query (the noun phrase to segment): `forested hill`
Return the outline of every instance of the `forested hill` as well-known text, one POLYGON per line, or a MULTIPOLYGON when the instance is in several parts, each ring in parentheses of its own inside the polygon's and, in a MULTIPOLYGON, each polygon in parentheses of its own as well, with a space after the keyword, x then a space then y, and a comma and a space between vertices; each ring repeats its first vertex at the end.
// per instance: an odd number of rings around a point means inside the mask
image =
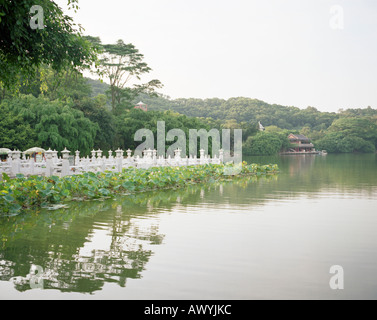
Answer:
POLYGON ((95 97, 100 94, 104 94, 105 95, 107 90, 109 90, 110 86, 110 85, 104 82, 102 82, 99 80, 92 79, 90 78, 86 78, 87 83, 91 88, 91 97, 95 97))
POLYGON ((250 155, 258 155, 275 154, 289 145, 287 138, 289 133, 296 132, 308 136, 315 144, 317 150, 326 150, 331 153, 341 153, 360 152, 367 153, 376 151, 377 143, 377 110, 370 107, 362 109, 353 109, 341 110, 336 113, 322 112, 313 107, 302 109, 267 103, 256 99, 240 97, 227 100, 219 99, 180 99, 172 100, 166 97, 151 98, 147 96, 141 96, 142 101, 147 104, 149 110, 171 110, 188 116, 208 118, 208 124, 215 119, 214 124, 224 128, 244 128, 244 153, 250 155), (266 133, 259 133, 253 132, 252 128, 256 128, 259 120, 266 129, 266 133))
POLYGON ((311 106, 303 110, 296 107, 288 107, 276 104, 272 105, 262 101, 255 99, 241 97, 225 100, 216 98, 210 99, 181 99, 171 100, 163 97, 153 98, 142 96, 143 102, 147 104, 150 110, 172 110, 188 116, 197 117, 212 118, 215 120, 235 120, 238 122, 250 122, 261 121, 264 126, 276 126, 283 129, 300 129, 304 127, 309 127, 315 130, 324 130, 331 126, 334 120, 338 118, 338 114, 334 113, 321 112, 311 106))
MULTIPOLYGON (((222 123, 235 121, 240 124, 245 122, 256 124, 259 120, 265 127, 276 126, 282 129, 293 130, 302 130, 302 128, 309 128, 315 131, 320 131, 328 129, 334 121, 342 117, 377 117, 377 110, 370 107, 363 109, 353 109, 343 110, 337 113, 333 112, 322 112, 313 107, 302 109, 296 107, 273 104, 269 104, 261 100, 242 97, 237 97, 226 100, 217 98, 205 99, 197 99, 193 98, 185 99, 172 99, 163 96, 153 97, 146 95, 141 95, 134 100, 135 105, 141 100, 148 105, 148 110, 161 111, 171 110, 190 117, 209 118, 213 119, 222 123)), ((94 92, 93 96, 105 93, 109 86, 105 83, 96 80, 88 79, 88 81, 92 87, 94 92)))

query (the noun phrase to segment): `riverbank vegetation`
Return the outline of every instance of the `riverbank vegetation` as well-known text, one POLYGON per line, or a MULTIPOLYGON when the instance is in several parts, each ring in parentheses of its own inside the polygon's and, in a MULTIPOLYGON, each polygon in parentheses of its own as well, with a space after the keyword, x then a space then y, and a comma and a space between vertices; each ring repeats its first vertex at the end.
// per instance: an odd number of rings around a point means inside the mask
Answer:
MULTIPOLYGON (((318 150, 324 149, 331 153, 375 152, 377 145, 377 110, 372 108, 341 110, 337 112, 321 112, 312 106, 302 110, 296 107, 271 104, 255 99, 241 97, 228 99, 172 99, 157 92, 164 86, 157 78, 146 82, 145 78, 152 70, 145 60, 143 54, 132 44, 120 39, 114 43, 104 45, 99 37, 83 36, 81 27, 75 24, 71 18, 65 15, 54 1, 40 0, 36 2, 23 0, 14 5, 0 3, 0 32, 3 36, 0 45, 0 147, 24 150, 36 146, 61 150, 65 147, 72 151, 79 149, 84 157, 93 149, 102 149, 106 155, 109 150, 136 148, 138 144, 134 140, 135 131, 146 128, 156 133, 157 121, 165 121, 167 131, 174 128, 181 129, 188 133, 188 129, 242 129, 245 155, 267 155, 274 154, 289 146, 288 133, 302 134, 310 138, 318 150), (30 5, 40 5, 50 9, 45 11, 44 28, 32 30, 30 26, 30 5), (148 105, 148 112, 134 109, 135 104, 141 100, 148 105), (84 78, 89 70, 97 80, 84 78), (267 130, 263 133, 259 132, 259 120, 267 130)), ((78 1, 66 0, 76 10, 78 1)))
MULTIPOLYGON (((164 189, 181 188, 191 184, 210 183, 224 179, 230 179, 234 176, 224 175, 226 165, 202 165, 204 166, 181 167, 167 167, 144 169, 129 168, 120 173, 109 172, 101 173, 85 173, 81 175, 69 176, 63 178, 55 177, 26 177, 19 175, 14 180, 3 174, 3 179, 0 183, 0 206, 2 215, 17 214, 25 210, 53 205, 61 205, 70 201, 75 201, 89 200, 112 197, 116 194, 134 193, 164 189)), ((240 175, 252 175, 257 176, 274 174, 278 173, 278 165, 260 165, 243 163, 240 175)))
MULTIPOLYGON (((290 107, 266 106, 243 120, 229 119, 230 115, 220 118, 205 117, 208 115, 216 116, 205 110, 206 100, 202 100, 203 112, 198 113, 199 117, 193 116, 191 100, 187 99, 185 107, 175 107, 174 102, 162 97, 149 98, 144 95, 122 100, 123 107, 116 107, 114 112, 111 106, 110 92, 107 85, 97 81, 89 81, 79 74, 72 76, 69 82, 65 74, 61 74, 62 80, 58 86, 54 86, 42 93, 34 88, 44 87, 40 80, 35 84, 21 85, 18 94, 6 94, 0 105, 1 116, 0 123, 0 145, 5 148, 24 149, 37 145, 46 148, 61 150, 66 147, 70 150, 80 149, 83 155, 88 155, 92 149, 110 150, 136 148, 139 143, 134 141, 134 135, 137 130, 146 128, 156 133, 158 121, 166 121, 166 131, 176 128, 183 129, 188 137, 188 129, 243 129, 244 155, 269 155, 278 153, 282 148, 289 148, 290 144, 287 138, 290 133, 303 134, 312 140, 317 150, 326 150, 330 153, 350 153, 354 152, 367 153, 375 152, 377 145, 377 110, 371 108, 346 110, 335 113, 323 113, 313 108, 309 111, 290 107), (148 105, 148 112, 132 108, 141 99, 148 105), (277 110, 286 110, 285 115, 286 122, 276 121, 276 114, 281 115, 277 110), (259 118, 267 130, 262 133, 258 130, 259 118), (163 98, 168 107, 164 109, 158 107, 163 98), (288 123, 292 110, 297 110, 288 123)), ((241 109, 257 108, 259 104, 253 105, 252 99, 243 99, 249 102, 251 106, 244 105, 241 109)), ((59 78, 58 74, 51 73, 51 77, 59 78)), ((236 104, 243 100, 232 100, 236 104)))

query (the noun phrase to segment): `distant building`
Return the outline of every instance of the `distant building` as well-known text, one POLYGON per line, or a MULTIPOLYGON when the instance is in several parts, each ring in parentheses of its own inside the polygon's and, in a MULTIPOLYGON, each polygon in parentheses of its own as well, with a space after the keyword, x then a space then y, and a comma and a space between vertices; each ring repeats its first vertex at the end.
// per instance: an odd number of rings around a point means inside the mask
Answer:
POLYGON ((262 125, 260 121, 259 122, 259 131, 263 132, 264 130, 265 132, 265 129, 263 125, 262 125))
POLYGON ((142 102, 139 102, 135 107, 135 109, 140 109, 146 112, 148 111, 148 106, 142 102))
POLYGON ((291 148, 293 152, 315 152, 315 148, 310 139, 303 135, 297 134, 289 134, 288 138, 291 144, 291 148))

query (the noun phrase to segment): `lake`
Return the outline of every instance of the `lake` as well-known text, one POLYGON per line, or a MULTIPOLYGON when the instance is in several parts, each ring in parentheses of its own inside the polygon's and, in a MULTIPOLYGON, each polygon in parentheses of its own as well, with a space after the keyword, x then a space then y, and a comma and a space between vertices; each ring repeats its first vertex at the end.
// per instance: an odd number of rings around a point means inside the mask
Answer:
POLYGON ((15 217, 0 217, 0 299, 210 299, 214 300, 253 299, 377 299, 377 155, 347 155, 263 157, 245 158, 250 163, 278 163, 282 173, 276 176, 256 178, 247 177, 210 185, 191 186, 186 189, 151 192, 119 197, 113 200, 69 203, 69 208, 52 211, 43 210, 15 217), (344 272, 344 290, 332 290, 330 280, 338 274, 330 274, 331 266, 340 266, 344 272))

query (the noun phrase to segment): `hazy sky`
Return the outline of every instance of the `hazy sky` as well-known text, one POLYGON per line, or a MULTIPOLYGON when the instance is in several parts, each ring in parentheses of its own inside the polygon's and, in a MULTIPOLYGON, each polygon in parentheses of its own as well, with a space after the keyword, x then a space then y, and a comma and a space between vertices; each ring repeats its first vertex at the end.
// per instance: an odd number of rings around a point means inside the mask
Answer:
MULTIPOLYGON (((161 0, 79 0, 80 9, 77 15, 67 11, 85 28, 85 34, 100 37, 104 43, 114 43, 119 39, 132 43, 145 55, 145 60, 154 71, 144 79, 158 78, 165 86, 160 92, 175 98, 227 98, 241 96, 260 99, 267 102, 304 108, 311 105, 323 111, 336 111, 341 108, 377 106, 377 0, 161 0)), ((62 7, 68 0, 57 0, 62 7)))

